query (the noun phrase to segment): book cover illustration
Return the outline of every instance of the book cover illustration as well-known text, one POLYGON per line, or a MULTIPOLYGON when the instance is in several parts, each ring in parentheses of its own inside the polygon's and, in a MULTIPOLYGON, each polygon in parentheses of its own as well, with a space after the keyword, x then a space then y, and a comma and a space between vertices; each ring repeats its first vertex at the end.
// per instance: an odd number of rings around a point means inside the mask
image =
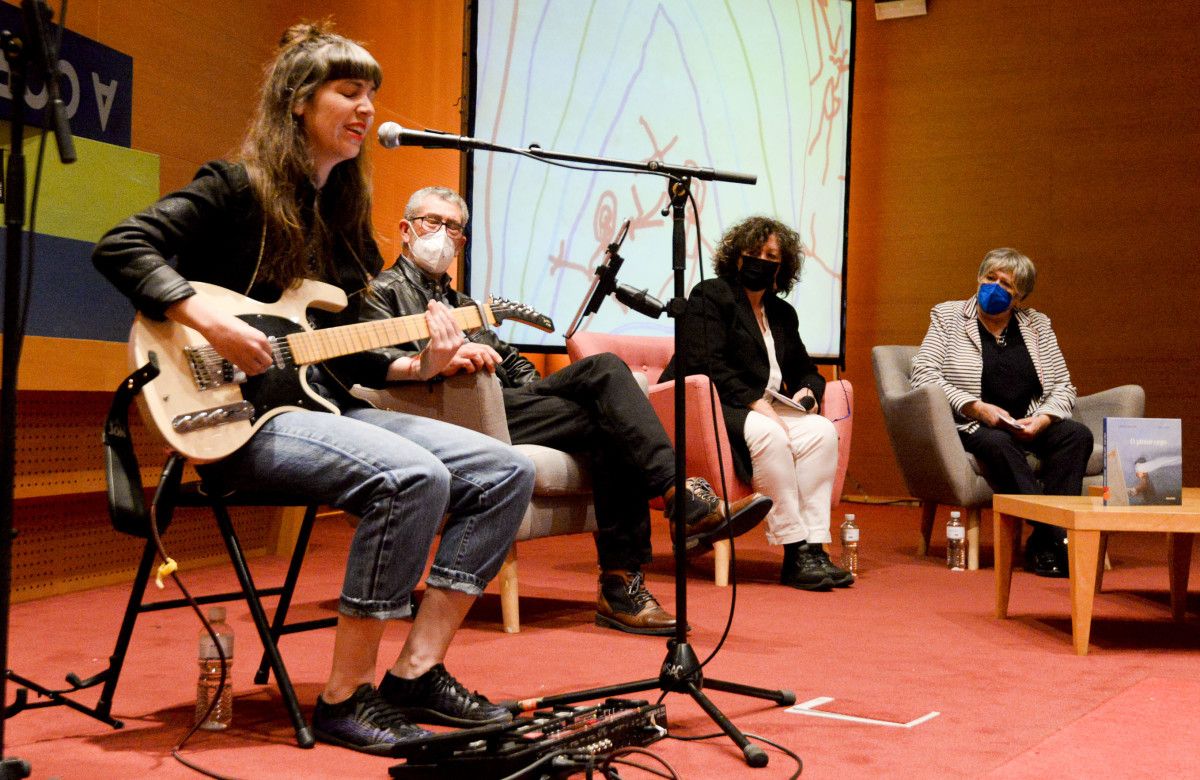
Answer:
POLYGON ((1181 420, 1177 418, 1127 418, 1105 417, 1103 430, 1105 505, 1177 505, 1181 503, 1182 491, 1182 445, 1181 420))

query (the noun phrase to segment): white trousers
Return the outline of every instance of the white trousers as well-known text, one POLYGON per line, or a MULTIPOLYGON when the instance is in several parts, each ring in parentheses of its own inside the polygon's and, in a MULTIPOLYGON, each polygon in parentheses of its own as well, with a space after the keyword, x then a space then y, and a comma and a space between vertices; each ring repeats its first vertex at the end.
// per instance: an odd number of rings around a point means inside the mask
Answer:
POLYGON ((753 411, 747 416, 743 432, 752 458, 754 490, 772 498, 775 505, 767 516, 767 538, 769 543, 777 545, 804 541, 823 544, 831 543, 830 522, 832 490, 838 463, 838 437, 833 422, 818 414, 809 414, 775 403, 773 407, 788 427, 787 433, 771 418, 753 411))

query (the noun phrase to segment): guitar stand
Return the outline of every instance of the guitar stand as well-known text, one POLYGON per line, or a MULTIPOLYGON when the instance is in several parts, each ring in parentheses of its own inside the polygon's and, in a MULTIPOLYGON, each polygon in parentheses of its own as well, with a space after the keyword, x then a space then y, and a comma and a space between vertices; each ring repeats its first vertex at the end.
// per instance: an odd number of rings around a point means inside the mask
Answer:
MULTIPOLYGON (((667 654, 657 677, 515 702, 509 705, 510 711, 519 712, 588 700, 621 696, 635 692, 658 689, 665 693, 687 693, 741 750, 748 766, 758 768, 768 765, 768 754, 748 739, 703 692, 705 688, 767 700, 784 707, 795 703, 797 696, 790 690, 768 689, 704 677, 697 655, 687 639, 686 523, 683 517, 684 501, 675 501, 673 539, 677 614, 675 636, 668 641, 667 654)), ((673 265, 675 284, 675 298, 669 305, 669 313, 675 320, 675 353, 677 361, 684 350, 678 322, 684 307, 685 236, 684 207, 688 198, 690 178, 672 176, 669 193, 673 224, 673 265)), ((681 372, 674 386, 675 422, 675 493, 683 497, 685 489, 686 415, 683 377, 681 372)))
POLYGON ((60 689, 49 689, 8 669, 5 673, 5 677, 21 686, 16 689, 14 702, 3 709, 0 718, 7 719, 23 711, 61 705, 69 707, 116 729, 123 728, 123 722, 112 718, 107 707, 102 702, 93 707, 89 707, 71 699, 66 695, 87 689, 107 680, 112 667, 83 681, 73 673, 67 673, 66 680, 72 687, 60 689), (29 691, 47 699, 46 701, 29 702, 29 691))

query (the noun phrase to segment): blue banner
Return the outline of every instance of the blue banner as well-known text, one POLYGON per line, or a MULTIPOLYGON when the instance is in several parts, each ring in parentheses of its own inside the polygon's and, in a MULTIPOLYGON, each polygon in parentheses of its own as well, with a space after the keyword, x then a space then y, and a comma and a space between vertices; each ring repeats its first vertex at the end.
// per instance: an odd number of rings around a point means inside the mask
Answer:
MULTIPOLYGON (((59 54, 60 88, 72 134, 124 147, 130 147, 133 85, 133 63, 131 57, 69 30, 64 30, 59 54)), ((25 98, 27 109, 25 120, 30 126, 42 127, 47 94, 42 78, 29 78, 25 98)), ((0 57, 0 119, 11 119, 13 115, 13 97, 11 93, 9 63, 0 57)), ((22 36, 26 33, 21 8, 0 2, 0 29, 22 36)), ((47 25, 48 34, 52 37, 59 31, 56 24, 47 25)))

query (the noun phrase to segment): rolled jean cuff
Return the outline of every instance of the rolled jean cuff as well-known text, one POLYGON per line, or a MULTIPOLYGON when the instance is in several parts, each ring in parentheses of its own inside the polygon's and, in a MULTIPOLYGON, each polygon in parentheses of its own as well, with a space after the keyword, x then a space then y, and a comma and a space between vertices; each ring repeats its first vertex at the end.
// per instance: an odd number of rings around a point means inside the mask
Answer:
POLYGON ((364 601, 350 599, 344 595, 339 598, 338 612, 351 617, 370 618, 382 620, 409 618, 413 612, 411 598, 407 597, 400 602, 364 601))
POLYGON ((443 568, 435 565, 431 567, 430 573, 426 581, 427 586, 447 590, 459 591, 475 597, 482 595, 488 582, 467 573, 443 568))

